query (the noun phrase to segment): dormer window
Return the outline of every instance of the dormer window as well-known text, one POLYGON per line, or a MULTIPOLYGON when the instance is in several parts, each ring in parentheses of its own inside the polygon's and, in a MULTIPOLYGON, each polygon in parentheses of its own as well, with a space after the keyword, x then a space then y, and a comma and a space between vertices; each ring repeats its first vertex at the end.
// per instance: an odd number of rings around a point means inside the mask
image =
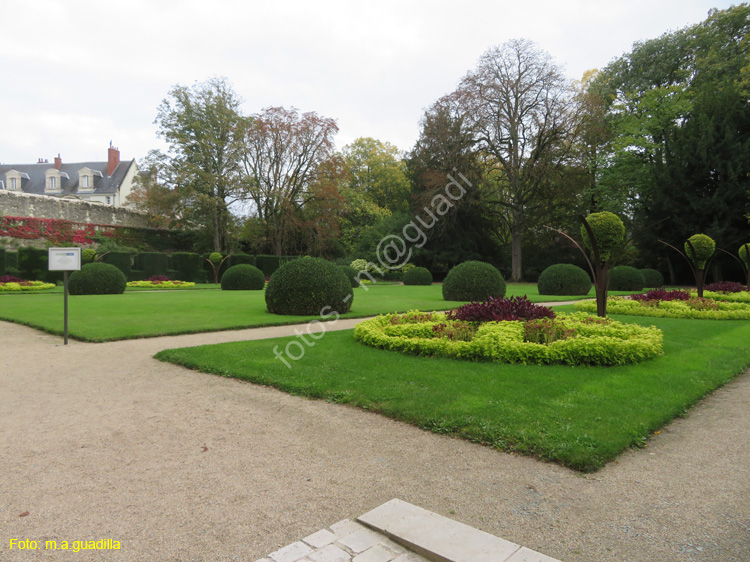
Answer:
POLYGON ((22 191, 26 184, 30 180, 28 174, 13 169, 6 172, 5 175, 6 185, 8 186, 8 190, 13 191, 22 191))
POLYGON ((62 190, 64 186, 63 179, 67 179, 67 174, 65 174, 56 169, 52 168, 45 171, 45 192, 58 192, 62 190))

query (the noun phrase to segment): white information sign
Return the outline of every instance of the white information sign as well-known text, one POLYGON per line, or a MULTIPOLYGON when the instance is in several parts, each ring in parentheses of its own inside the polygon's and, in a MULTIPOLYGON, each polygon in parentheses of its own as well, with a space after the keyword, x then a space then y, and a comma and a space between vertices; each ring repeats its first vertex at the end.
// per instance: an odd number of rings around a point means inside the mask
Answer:
POLYGON ((69 248, 49 248, 48 257, 48 267, 49 271, 76 271, 81 269, 81 248, 75 247, 69 248))

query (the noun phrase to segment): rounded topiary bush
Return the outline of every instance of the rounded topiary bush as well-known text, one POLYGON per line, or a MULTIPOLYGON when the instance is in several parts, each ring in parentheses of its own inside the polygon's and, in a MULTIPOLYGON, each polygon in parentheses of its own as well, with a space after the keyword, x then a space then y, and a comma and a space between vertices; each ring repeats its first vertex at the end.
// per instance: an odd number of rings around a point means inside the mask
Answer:
POLYGON ((713 239, 704 234, 695 234, 688 239, 684 246, 685 252, 689 259, 694 262, 698 269, 704 270, 706 263, 711 257, 715 250, 715 243, 713 239), (695 256, 688 243, 689 241, 695 251, 695 256))
POLYGON ((639 269, 629 266, 617 266, 612 269, 609 281, 609 289, 616 291, 642 291, 645 285, 645 280, 643 275, 639 269))
POLYGON ((88 248, 81 251, 81 260, 82 264, 94 263, 97 253, 94 249, 88 248))
POLYGON ((340 267, 328 261, 318 258, 305 257, 288 262, 275 271, 269 281, 265 295, 268 311, 275 314, 288 315, 314 315, 329 316, 335 313, 342 314, 350 310, 353 299, 353 289, 350 281, 340 267))
POLYGON ((125 276, 120 269, 113 265, 101 262, 97 262, 84 265, 81 270, 73 272, 70 276, 69 281, 69 291, 71 295, 121 294, 125 291, 127 280, 125 276))
POLYGON ((445 278, 442 288, 443 299, 451 301, 483 301, 493 297, 501 298, 505 296, 506 286, 503 276, 495 267, 488 263, 477 261, 467 261, 453 267, 445 278))
POLYGON ((359 279, 357 277, 360 273, 360 271, 351 266, 341 265, 343 266, 338 266, 344 273, 350 281, 352 288, 360 287, 359 279))
POLYGON ((238 264, 227 269, 221 278, 221 290, 262 290, 265 285, 265 276, 261 270, 254 266, 247 264, 238 264))
MULTIPOLYGON (((585 218, 591 228, 599 250, 599 257, 602 262, 608 261, 614 252, 622 246, 624 241, 625 229, 623 222, 618 216, 610 212, 606 212, 593 213, 585 218)), ((593 245, 586 229, 582 224, 581 233, 584 244, 587 248, 593 250, 593 245)))
POLYGON ((658 288, 664 286, 664 278, 662 274, 657 270, 649 268, 644 268, 640 270, 644 277, 644 286, 651 288, 658 288))
POLYGON ((412 267, 405 272, 403 276, 403 285, 431 285, 433 281, 433 277, 429 270, 423 267, 412 267))
POLYGON ((582 268, 572 264, 556 264, 546 268, 539 276, 538 285, 538 291, 540 295, 586 295, 590 291, 592 284, 590 277, 582 268))

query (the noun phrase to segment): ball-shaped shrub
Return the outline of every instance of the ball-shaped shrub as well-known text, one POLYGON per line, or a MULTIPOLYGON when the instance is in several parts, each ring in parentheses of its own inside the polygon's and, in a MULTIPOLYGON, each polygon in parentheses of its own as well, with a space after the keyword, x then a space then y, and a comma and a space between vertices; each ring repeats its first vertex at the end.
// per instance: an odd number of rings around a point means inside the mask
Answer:
POLYGON ((353 267, 344 265, 339 267, 344 273, 350 281, 352 287, 355 288, 360 286, 360 280, 356 277, 360 274, 360 270, 358 270, 353 267))
POLYGON ((81 260, 82 264, 86 264, 94 262, 97 253, 94 249, 88 248, 81 251, 81 260))
POLYGON ((546 268, 540 275, 538 281, 538 291, 540 295, 586 295, 590 291, 592 284, 590 277, 582 268, 572 264, 556 264, 546 268))
MULTIPOLYGON (((624 242, 625 228, 621 219, 616 215, 610 212, 606 212, 593 213, 585 218, 591 228, 599 250, 599 257, 602 262, 608 261, 611 257, 613 252, 620 248, 624 242)), ((593 246, 585 226, 581 225, 581 236, 586 247, 593 250, 593 246)))
POLYGON ((695 234, 688 239, 684 246, 686 255, 700 270, 705 269, 706 262, 711 258, 715 250, 715 243, 713 239, 704 234, 695 234), (688 243, 689 241, 695 252, 695 256, 688 243))
POLYGON ((433 281, 433 277, 429 270, 423 267, 413 267, 405 272, 403 276, 403 285, 431 285, 433 281))
POLYGON ((120 269, 113 265, 101 262, 94 262, 83 266, 81 270, 73 272, 70 276, 69 281, 69 294, 74 295, 118 294, 122 294, 125 291, 127 280, 125 276, 120 269))
POLYGON ((275 314, 288 315, 313 315, 330 316, 335 313, 342 314, 350 310, 353 299, 353 288, 345 273, 335 264, 319 258, 305 257, 287 262, 273 273, 266 288, 265 298, 268 311, 275 314))
POLYGON ((620 291, 642 291, 645 285, 645 280, 643 275, 639 269, 629 266, 615 266, 610 273, 609 286, 609 290, 620 291))
POLYGON ((222 261, 223 257, 220 252, 212 252, 209 256, 209 258, 208 258, 211 263, 215 265, 219 265, 222 261))
POLYGON ((640 270, 644 277, 644 286, 651 288, 658 288, 664 286, 664 278, 662 274, 657 270, 649 268, 644 268, 640 270))
POLYGON ((262 290, 265 285, 265 276, 261 270, 254 266, 247 264, 238 264, 227 269, 221 278, 221 290, 262 290))
POLYGON ((457 265, 450 270, 443 283, 442 289, 443 299, 451 301, 482 301, 487 300, 491 297, 501 298, 505 296, 506 286, 503 276, 495 267, 488 263, 477 261, 468 261, 457 265))
POLYGON ((738 251, 739 258, 745 263, 746 266, 750 266, 750 243, 746 243, 741 246, 738 251))

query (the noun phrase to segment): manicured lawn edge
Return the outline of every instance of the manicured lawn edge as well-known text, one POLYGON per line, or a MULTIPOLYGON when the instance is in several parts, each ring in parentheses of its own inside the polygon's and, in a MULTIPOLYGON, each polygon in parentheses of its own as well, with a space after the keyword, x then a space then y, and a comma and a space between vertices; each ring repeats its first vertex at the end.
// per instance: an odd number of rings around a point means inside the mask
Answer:
POLYGON ((718 321, 638 318, 618 316, 617 321, 659 326, 665 333, 665 356, 635 365, 615 367, 583 367, 488 364, 436 358, 422 358, 365 347, 354 342, 350 331, 328 333, 287 369, 274 354, 298 338, 283 338, 169 350, 158 353, 155 358, 194 369, 274 387, 288 393, 362 407, 434 432, 450 434, 505 451, 521 453, 588 473, 599 469, 629 448, 645 447, 650 435, 750 367, 750 350, 745 342, 750 338, 750 325, 718 321))

